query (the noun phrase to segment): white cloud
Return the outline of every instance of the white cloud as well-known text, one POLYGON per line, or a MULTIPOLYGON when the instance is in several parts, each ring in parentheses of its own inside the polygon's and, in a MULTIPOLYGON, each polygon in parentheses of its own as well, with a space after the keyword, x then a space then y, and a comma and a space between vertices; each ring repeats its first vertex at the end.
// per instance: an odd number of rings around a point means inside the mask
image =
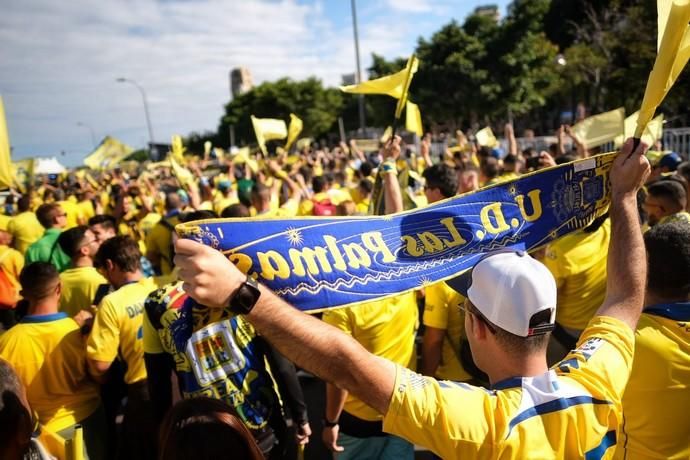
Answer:
POLYGON ((425 12, 431 11, 432 7, 428 0, 386 0, 389 7, 395 10, 414 13, 425 12))
MULTIPOLYGON (((77 164, 90 147, 90 133, 76 124, 78 120, 92 126, 98 139, 110 133, 137 147, 144 145, 148 139, 140 94, 132 85, 115 83, 115 78, 122 76, 137 80, 147 92, 156 141, 168 141, 173 133, 187 134, 192 131, 216 130, 223 106, 229 99, 228 73, 232 68, 242 66, 250 69, 255 84, 287 76, 297 79, 315 75, 329 85, 340 84, 341 75, 354 72, 355 65, 350 18, 328 17, 329 2, 302 3, 295 0, 224 1, 220 0, 181 1, 71 0, 67 3, 48 0, 8 0, 0 17, 0 93, 4 96, 10 134, 16 157, 57 154, 61 150, 67 150, 66 163, 77 164)), ((389 57, 403 56, 412 52, 411 36, 420 35, 413 15, 392 13, 385 7, 384 18, 360 18, 360 47, 363 69, 369 64, 371 51, 389 57)), ((421 11, 426 2, 396 0, 397 11, 421 11)))

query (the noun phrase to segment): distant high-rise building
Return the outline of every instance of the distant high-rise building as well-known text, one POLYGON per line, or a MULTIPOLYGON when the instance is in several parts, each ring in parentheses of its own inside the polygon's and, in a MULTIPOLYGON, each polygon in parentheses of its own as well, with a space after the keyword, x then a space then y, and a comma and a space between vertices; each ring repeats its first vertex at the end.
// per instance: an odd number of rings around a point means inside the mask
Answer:
POLYGON ((500 12, 498 6, 493 4, 486 5, 475 7, 474 14, 476 15, 489 17, 493 19, 497 22, 500 20, 500 12))
POLYGON ((251 90, 253 87, 252 77, 249 69, 242 67, 234 68, 230 73, 230 79, 231 93, 233 98, 238 96, 251 90))

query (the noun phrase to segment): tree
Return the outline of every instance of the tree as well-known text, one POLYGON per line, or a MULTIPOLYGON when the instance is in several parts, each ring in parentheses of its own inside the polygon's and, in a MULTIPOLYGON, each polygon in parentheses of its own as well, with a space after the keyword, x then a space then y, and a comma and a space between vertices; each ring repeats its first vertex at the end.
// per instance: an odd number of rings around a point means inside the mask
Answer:
POLYGON ((339 90, 332 88, 324 88, 320 80, 313 77, 302 81, 294 81, 288 78, 283 78, 275 82, 266 82, 241 95, 226 105, 225 112, 218 129, 218 145, 224 147, 229 146, 229 126, 233 125, 237 144, 242 145, 255 143, 256 139, 251 122, 251 115, 261 118, 277 118, 289 121, 289 113, 294 113, 304 121, 304 130, 300 136, 319 137, 337 129, 337 119, 343 105, 343 97, 339 90))

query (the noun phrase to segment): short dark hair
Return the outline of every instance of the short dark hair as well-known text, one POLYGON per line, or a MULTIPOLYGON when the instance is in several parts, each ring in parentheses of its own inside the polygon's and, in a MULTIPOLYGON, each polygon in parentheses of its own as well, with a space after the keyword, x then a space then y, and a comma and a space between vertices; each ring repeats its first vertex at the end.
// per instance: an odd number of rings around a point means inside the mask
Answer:
POLYGON ((55 203, 47 203, 41 205, 36 211, 36 215, 39 222, 44 228, 48 229, 52 227, 54 218, 63 212, 59 204, 55 203))
POLYGON ((17 201, 17 207, 19 212, 25 212, 29 210, 31 204, 31 200, 29 195, 22 195, 17 201))
POLYGON ((135 272, 141 268, 141 264, 140 260, 142 256, 137 242, 127 235, 119 235, 105 241, 100 247, 94 259, 94 267, 105 267, 108 259, 121 270, 125 272, 135 272))
POLYGON ((361 163, 359 170, 364 177, 367 177, 371 175, 373 170, 373 165, 367 161, 365 161, 361 163))
POLYGON ((263 184, 258 182, 253 185, 251 191, 252 198, 258 198, 264 201, 269 201, 271 198, 271 192, 270 188, 263 184))
POLYGON ((454 196, 457 192, 458 187, 457 176, 454 169, 443 163, 435 164, 425 169, 422 175, 426 181, 427 188, 438 188, 443 196, 447 198, 454 196))
POLYGON ((486 178, 493 179, 499 175, 499 167, 498 162, 495 158, 491 157, 487 157, 482 160, 480 166, 481 171, 486 178))
POLYGON ((647 252, 648 265, 647 286, 649 291, 667 299, 687 300, 690 290, 690 223, 679 221, 673 221, 656 225, 643 235, 647 252))
POLYGON ((372 193, 373 189, 373 184, 371 180, 367 178, 360 180, 359 184, 359 188, 363 189, 367 194, 367 195, 372 193))
POLYGON ((180 216, 180 222, 184 223, 193 221, 198 220, 213 219, 218 217, 214 211, 206 210, 198 210, 185 213, 180 216))
POLYGON ((656 198, 662 198, 670 200, 675 204, 683 208, 685 208, 687 201, 686 191, 684 186, 681 182, 677 180, 660 179, 647 186, 647 194, 656 198))
POLYGON ((327 182, 326 178, 323 176, 314 176, 312 179, 312 189, 314 193, 319 193, 323 191, 325 189, 327 182))
POLYGON ((19 280, 22 290, 22 296, 30 300, 39 300, 47 297, 55 286, 53 283, 59 280, 59 273, 55 267, 51 264, 46 262, 34 262, 25 266, 22 270, 19 276, 19 280))
POLYGON ((243 218, 250 217, 250 212, 248 208, 243 204, 239 203, 235 203, 226 207, 226 208, 222 210, 221 215, 222 218, 243 218))
POLYGON ((100 214, 92 217, 88 220, 88 226, 100 225, 106 229, 111 229, 116 230, 116 220, 113 216, 104 214, 100 214))
POLYGON ((90 228, 87 226, 78 226, 64 231, 58 236, 57 242, 64 253, 72 257, 74 257, 80 249, 86 233, 90 228))
MULTIPOLYGON (((525 337, 519 336, 507 331, 492 323, 467 299, 468 311, 476 316, 482 321, 487 324, 494 334, 498 343, 505 349, 513 353, 523 355, 536 353, 545 350, 548 344, 551 332, 525 337)), ((550 324, 551 310, 543 310, 533 315, 529 323, 529 327, 533 328, 550 324)))

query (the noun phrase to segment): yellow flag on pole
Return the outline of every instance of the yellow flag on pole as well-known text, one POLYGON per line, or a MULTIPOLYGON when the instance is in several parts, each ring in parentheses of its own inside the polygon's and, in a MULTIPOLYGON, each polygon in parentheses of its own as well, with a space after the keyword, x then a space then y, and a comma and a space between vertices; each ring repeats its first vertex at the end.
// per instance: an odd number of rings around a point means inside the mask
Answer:
POLYGON ((340 90, 347 93, 362 94, 381 94, 390 96, 398 99, 401 97, 407 73, 407 69, 404 69, 396 73, 376 79, 363 82, 353 85, 345 86, 341 86, 340 90))
POLYGON ((133 148, 125 144, 110 136, 106 136, 99 146, 83 160, 84 164, 90 168, 96 170, 109 168, 114 166, 129 156, 134 150, 133 148))
POLYGON ((298 117, 294 114, 290 113, 291 118, 288 130, 287 140, 284 149, 288 151, 297 138, 301 132, 303 128, 303 121, 298 117))
POLYGON ((172 159, 173 157, 178 164, 178 165, 182 165, 186 164, 186 159, 185 161, 184 155, 186 148, 184 147, 182 139, 180 135, 173 135, 172 137, 171 150, 170 154, 172 159))
POLYGON ((635 131, 635 137, 639 139, 653 116, 656 109, 662 101, 674 83, 690 57, 690 28, 687 24, 690 20, 690 0, 657 0, 658 21, 657 56, 648 80, 635 131))
MULTIPOLYGON (((648 123, 641 137, 642 141, 651 147, 656 141, 662 137, 663 131, 664 115, 660 114, 648 123)), ((623 145, 625 139, 629 138, 634 136, 639 114, 639 110, 626 118, 624 122, 624 133, 616 137, 614 141, 614 146, 617 148, 623 145)))
POLYGON ((8 132, 7 128, 3 101, 0 95, 0 188, 8 188, 13 184, 12 173, 12 169, 10 157, 10 145, 8 132))
POLYGON ((624 131, 625 110, 622 107, 617 109, 592 116, 585 119, 579 122, 572 127, 572 131, 583 144, 588 148, 600 146, 608 142, 612 141, 624 131))
POLYGON ((267 155, 266 145, 265 144, 267 140, 281 139, 285 139, 288 135, 285 121, 278 119, 258 118, 252 115, 251 117, 252 123, 259 146, 264 155, 267 155))
POLYGON ((174 175, 178 180, 183 188, 184 188, 188 191, 194 191, 198 190, 198 188, 193 173, 183 165, 179 164, 175 157, 176 155, 171 152, 169 155, 169 161, 174 175))
POLYGON ((475 136, 477 142, 480 146, 484 146, 492 148, 497 147, 499 143, 495 136, 490 127, 487 126, 476 133, 475 136))
POLYGON ((406 104, 406 130, 414 133, 421 137, 423 136, 423 129, 421 117, 421 113, 419 109, 418 105, 413 103, 408 100, 406 104))
POLYGON ((405 108, 408 97, 409 89, 413 75, 415 74, 418 68, 418 61, 417 57, 413 54, 408 60, 406 67, 405 72, 406 77, 403 85, 401 95, 399 99, 396 107, 395 118, 399 119, 402 113, 403 108, 405 108))

